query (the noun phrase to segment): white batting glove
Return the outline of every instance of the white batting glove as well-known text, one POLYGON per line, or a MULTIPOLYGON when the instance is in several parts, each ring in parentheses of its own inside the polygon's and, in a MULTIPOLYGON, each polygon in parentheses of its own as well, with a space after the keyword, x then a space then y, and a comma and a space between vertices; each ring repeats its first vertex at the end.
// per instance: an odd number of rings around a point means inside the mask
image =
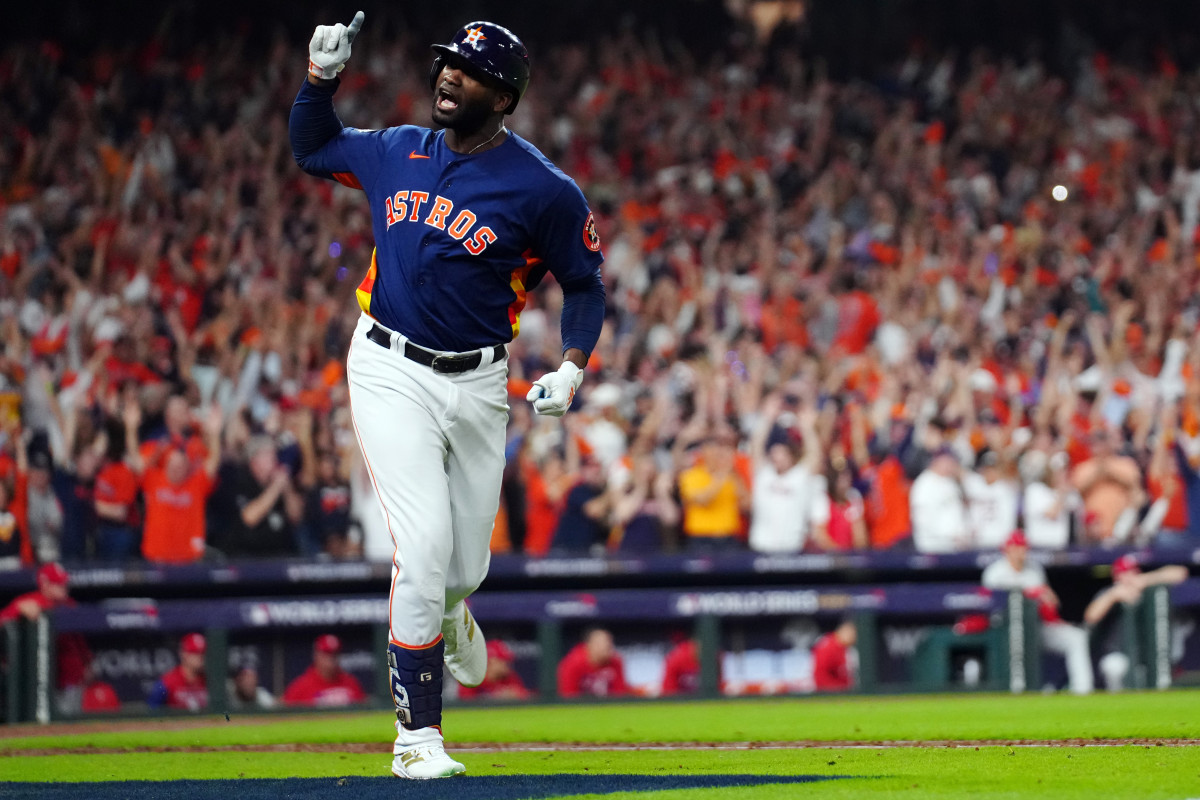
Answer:
POLYGON ((332 80, 343 69, 351 54, 351 45, 363 23, 365 16, 362 11, 358 11, 349 26, 340 23, 330 26, 322 25, 316 27, 309 48, 310 55, 309 74, 319 79, 332 80))
POLYGON ((565 361, 556 372, 546 374, 536 381, 527 395, 527 400, 533 403, 534 410, 537 414, 558 417, 562 417, 569 408, 583 378, 583 371, 571 361, 565 361))

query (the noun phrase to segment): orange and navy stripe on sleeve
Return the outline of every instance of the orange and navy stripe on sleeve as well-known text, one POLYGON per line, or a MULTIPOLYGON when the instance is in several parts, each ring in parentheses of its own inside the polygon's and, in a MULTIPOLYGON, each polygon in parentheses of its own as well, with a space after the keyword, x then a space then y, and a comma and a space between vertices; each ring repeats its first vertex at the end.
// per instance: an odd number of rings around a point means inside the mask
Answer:
POLYGON ((508 308, 508 316, 512 331, 512 335, 514 339, 518 336, 520 328, 520 314, 524 308, 527 300, 527 279, 530 271, 540 264, 543 260, 532 255, 532 250, 527 250, 523 255, 525 263, 511 272, 510 286, 515 294, 515 298, 508 308))
POLYGON ((377 276, 378 267, 377 262, 377 250, 373 250, 370 266, 364 278, 356 289, 356 295, 360 309, 369 315, 371 312, 371 298, 377 276))

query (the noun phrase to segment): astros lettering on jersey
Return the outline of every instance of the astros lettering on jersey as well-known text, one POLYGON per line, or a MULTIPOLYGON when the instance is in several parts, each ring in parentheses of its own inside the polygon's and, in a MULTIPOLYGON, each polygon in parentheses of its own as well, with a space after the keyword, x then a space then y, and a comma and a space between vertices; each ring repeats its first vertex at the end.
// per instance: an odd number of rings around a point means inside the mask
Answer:
MULTIPOLYGON (((527 294, 550 270, 561 283, 594 280, 603 261, 592 215, 578 186, 529 143, 511 131, 501 145, 474 155, 455 153, 444 143, 444 133, 411 125, 376 131, 344 128, 342 134, 306 161, 305 170, 363 190, 369 198, 377 244, 372 263, 356 294, 361 308, 386 327, 402 333, 419 345, 450 351, 467 351, 509 341, 517 335, 527 294)), ((305 84, 296 103, 301 104, 307 94, 321 92, 305 84)), ((578 346, 564 339, 564 347, 578 346)))

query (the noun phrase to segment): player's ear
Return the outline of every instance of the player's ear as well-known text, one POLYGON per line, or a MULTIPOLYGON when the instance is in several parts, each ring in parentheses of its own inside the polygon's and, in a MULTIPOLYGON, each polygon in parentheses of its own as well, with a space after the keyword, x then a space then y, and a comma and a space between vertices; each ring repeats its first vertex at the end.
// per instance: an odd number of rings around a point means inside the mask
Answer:
POLYGON ((501 113, 511 106, 515 100, 515 96, 511 91, 501 90, 497 94, 493 104, 493 113, 501 113))

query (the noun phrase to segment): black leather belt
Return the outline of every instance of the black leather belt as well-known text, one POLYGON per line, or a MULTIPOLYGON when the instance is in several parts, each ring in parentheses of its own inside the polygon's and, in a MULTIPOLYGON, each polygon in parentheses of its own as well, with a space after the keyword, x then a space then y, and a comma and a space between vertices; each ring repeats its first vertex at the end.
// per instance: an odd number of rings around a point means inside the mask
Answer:
MULTIPOLYGON (((472 370, 480 366, 482 359, 482 352, 478 350, 461 354, 439 354, 406 341, 404 345, 403 355, 409 359, 428 367, 439 373, 459 373, 472 370)), ((373 342, 387 349, 391 349, 391 337, 389 332, 380 325, 374 324, 365 336, 373 342)), ((506 356, 505 345, 499 344, 494 347, 492 364, 501 360, 506 356)))

